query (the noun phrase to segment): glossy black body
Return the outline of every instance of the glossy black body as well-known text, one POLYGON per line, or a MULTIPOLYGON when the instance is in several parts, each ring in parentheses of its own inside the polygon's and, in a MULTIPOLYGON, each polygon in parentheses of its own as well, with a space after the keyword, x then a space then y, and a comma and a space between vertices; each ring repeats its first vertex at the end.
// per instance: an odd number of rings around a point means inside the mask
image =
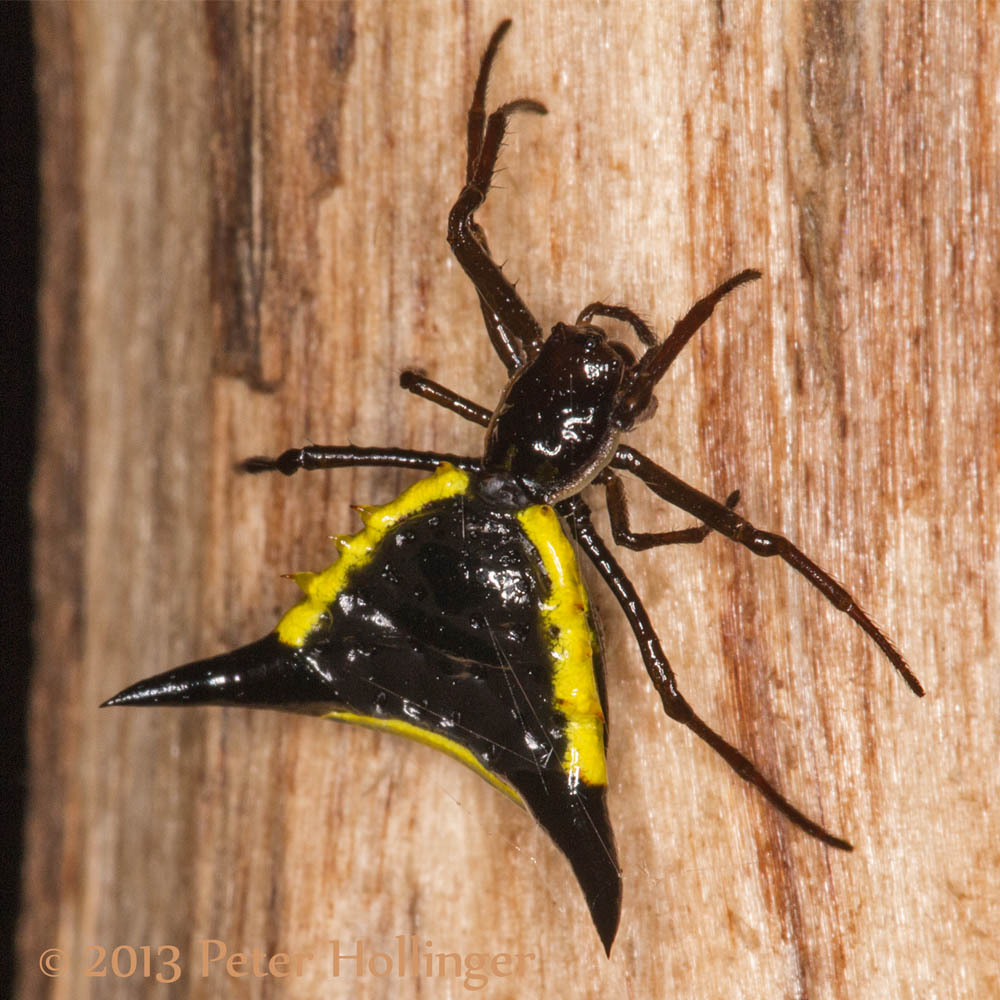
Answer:
POLYGON ((621 431, 613 419, 627 364, 598 328, 557 324, 536 355, 520 368, 508 384, 488 424, 483 464, 485 472, 512 477, 526 501, 554 503, 581 490, 605 467, 615 451, 621 431))
MULTIPOLYGON (((456 730, 489 769, 509 779, 519 770, 545 771, 562 756, 561 725, 551 701, 551 669, 538 611, 545 572, 514 514, 496 511, 471 495, 438 503, 412 516, 389 534, 366 566, 357 568, 303 648, 290 648, 272 634, 248 647, 148 678, 114 696, 112 704, 255 704, 318 715, 345 709, 379 718, 404 718, 428 729, 456 730)), ((602 693, 604 664, 598 659, 602 693)))

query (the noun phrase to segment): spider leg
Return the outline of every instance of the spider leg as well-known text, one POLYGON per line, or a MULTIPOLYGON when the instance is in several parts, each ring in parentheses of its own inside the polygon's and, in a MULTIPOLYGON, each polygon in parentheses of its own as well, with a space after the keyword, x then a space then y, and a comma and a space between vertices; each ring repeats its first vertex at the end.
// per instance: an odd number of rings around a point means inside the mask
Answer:
POLYGON ((485 94, 490 70, 501 40, 511 22, 505 21, 500 24, 491 38, 483 57, 468 117, 466 183, 449 216, 448 240, 453 252, 479 294, 484 320, 493 346, 509 371, 513 371, 537 351, 542 339, 541 328, 490 255, 483 230, 473 218, 474 212, 482 205, 489 190, 508 118, 519 110, 545 115, 546 109, 541 103, 528 99, 516 100, 503 105, 485 118, 485 94))
MULTIPOLYGON (((617 544, 637 551, 643 551, 654 547, 675 544, 696 544, 701 542, 711 533, 712 528, 706 524, 686 529, 662 532, 640 533, 633 532, 630 527, 626 494, 621 479, 609 470, 606 470, 601 480, 606 488, 608 503, 608 514, 614 540, 617 544)), ((724 505, 732 510, 739 501, 739 490, 730 493, 724 505)))
MULTIPOLYGON (((479 303, 485 326, 493 348, 504 364, 509 374, 513 374, 525 361, 526 357, 518 339, 512 335, 499 316, 489 305, 483 297, 479 294, 479 303)), ((473 227, 487 256, 490 254, 485 235, 477 224, 473 222, 473 227)))
POLYGON ((595 316, 600 316, 622 321, 631 325, 637 337, 646 347, 651 348, 659 346, 659 342, 654 332, 642 318, 632 310, 623 306, 613 306, 600 302, 595 302, 588 305, 579 313, 576 322, 577 326, 586 323, 595 316))
POLYGON ((402 388, 420 397, 454 412, 466 420, 485 426, 489 423, 491 411, 419 373, 411 369, 401 371, 399 381, 402 388))
POLYGON ((707 295, 697 301, 681 319, 676 322, 670 334, 663 343, 654 351, 647 352, 642 362, 643 378, 655 384, 661 377, 686 344, 710 317, 719 301, 737 287, 750 281, 760 279, 761 272, 754 269, 747 269, 729 278, 707 295))
POLYGON ((479 459, 449 454, 398 448, 368 448, 352 446, 330 446, 314 445, 299 449, 289 449, 276 457, 255 456, 238 463, 236 469, 253 474, 270 471, 279 471, 288 477, 301 469, 306 471, 354 466, 396 467, 424 471, 432 471, 442 463, 446 462, 466 471, 476 472, 480 469, 479 459))
POLYGON ((619 446, 612 463, 615 468, 632 472, 650 489, 668 502, 688 512, 716 531, 745 546, 759 556, 778 556, 816 587, 836 608, 849 616, 872 639, 915 694, 923 697, 924 689, 891 641, 859 606, 849 592, 782 535, 760 530, 724 505, 687 484, 640 453, 626 446, 619 446))
POLYGON ((686 726, 697 736, 715 750, 739 777, 755 786, 774 807, 802 830, 832 847, 847 851, 853 850, 848 842, 832 834, 797 809, 761 774, 752 761, 717 733, 695 713, 677 687, 676 679, 645 610, 632 584, 594 528, 587 505, 577 496, 558 504, 557 510, 572 526, 576 540, 600 573, 620 604, 637 639, 646 668, 668 716, 686 726))
MULTIPOLYGON (((467 150, 466 183, 471 183, 480 157, 483 143, 486 118, 485 111, 485 97, 489 75, 500 44, 511 24, 510 18, 499 24, 492 35, 482 58, 472 101, 468 112, 467 125, 467 150)), ((499 317, 480 295, 479 301, 488 335, 496 352, 511 374, 525 361, 517 341, 504 326, 499 317)), ((474 220, 470 220, 470 230, 488 257, 490 253, 484 230, 474 220)))
MULTIPOLYGON (((647 412, 656 385, 683 348, 710 317, 719 301, 738 286, 761 277, 758 270, 745 270, 731 277, 694 304, 684 316, 676 322, 670 334, 663 343, 650 346, 631 372, 628 383, 624 386, 618 409, 619 419, 626 421, 620 426, 627 427, 647 412)), ((603 310, 602 315, 612 315, 619 310, 631 312, 623 307, 608 307, 595 303, 603 310)), ((642 335, 632 319, 622 316, 628 322, 632 323, 641 339, 642 335)))
POLYGON ((512 22, 509 18, 500 22, 490 38, 482 57, 472 100, 467 117, 467 154, 466 183, 471 183, 482 150, 486 118, 485 111, 485 98, 490 72, 501 42, 511 26, 512 22))

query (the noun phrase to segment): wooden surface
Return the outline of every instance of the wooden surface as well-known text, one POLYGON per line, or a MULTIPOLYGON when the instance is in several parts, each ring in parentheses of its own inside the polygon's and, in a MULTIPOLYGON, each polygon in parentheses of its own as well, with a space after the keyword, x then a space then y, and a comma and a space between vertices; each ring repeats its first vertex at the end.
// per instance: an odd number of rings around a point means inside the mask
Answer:
MULTIPOLYGON (((460 978, 331 974, 328 940, 394 954, 397 935, 416 935, 437 953, 532 953, 517 974, 488 981, 489 997, 982 997, 1000 994, 1000 784, 998 780, 1000 364, 1000 40, 996 2, 625 4, 46 5, 36 7, 44 139, 43 423, 36 492, 39 661, 31 719, 32 775, 19 995, 74 998, 161 995, 140 978, 87 978, 85 945, 178 946, 183 967, 171 997, 459 997, 471 992, 460 978), (455 762, 408 742, 289 715, 215 710, 97 710, 125 683, 262 636, 296 595, 282 572, 326 565, 332 534, 357 528, 349 502, 384 502, 408 480, 392 470, 249 479, 231 471, 238 458, 317 440, 478 451, 479 430, 395 388, 397 370, 411 365, 489 405, 503 386, 468 284, 444 244, 445 217, 462 179, 464 113, 487 34, 503 15, 515 21, 492 80, 492 100, 537 96, 551 109, 546 120, 518 120, 484 218, 493 247, 544 326, 571 317, 592 298, 630 303, 661 330, 723 277, 752 265, 766 276, 730 297, 661 384, 659 414, 631 442, 716 497, 740 487, 742 512, 760 526, 784 532, 846 584, 898 642, 929 691, 916 700, 862 634, 792 573, 713 537, 697 548, 625 555, 690 701, 804 808, 857 846, 844 857, 793 830, 694 739, 663 716, 621 615, 590 573, 607 632, 613 815, 626 882, 621 932, 608 962, 565 862, 525 815, 455 762), (217 963, 201 978, 199 942, 209 937, 235 951, 314 952, 297 975, 236 980, 217 963), (63 975, 44 978, 38 959, 45 948, 65 949, 63 975)), ((634 519, 645 528, 688 523, 632 485, 634 519)))

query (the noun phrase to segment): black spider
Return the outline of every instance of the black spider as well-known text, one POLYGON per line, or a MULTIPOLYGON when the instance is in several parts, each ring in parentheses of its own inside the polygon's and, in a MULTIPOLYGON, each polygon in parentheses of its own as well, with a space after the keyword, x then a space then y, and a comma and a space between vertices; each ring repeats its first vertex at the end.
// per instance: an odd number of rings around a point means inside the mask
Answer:
POLYGON ((794 824, 831 847, 852 849, 789 803, 746 757, 706 724, 685 700, 636 590, 595 529, 581 491, 592 483, 606 488, 613 539, 631 549, 701 541, 713 530, 763 556, 781 557, 869 635, 916 694, 924 691, 896 649, 845 589, 783 536, 759 530, 735 512, 737 491, 720 504, 621 442, 623 435, 655 411, 654 388, 678 354, 729 291, 761 276, 756 270, 743 270, 696 303, 662 343, 631 309, 594 302, 582 310, 573 325, 558 323, 547 337, 492 257, 474 214, 487 197, 508 120, 515 112, 546 113, 540 102, 521 98, 485 116, 485 91, 492 63, 510 22, 504 20, 493 33, 483 58, 468 117, 467 180, 449 216, 448 241, 478 294, 488 336, 511 377, 497 405, 491 411, 415 372, 403 372, 401 386, 488 428, 482 458, 391 448, 312 446, 241 463, 247 472, 312 470, 356 465, 401 467, 434 473, 382 508, 359 508, 367 527, 341 543, 341 559, 322 573, 296 576, 306 595, 268 636, 248 646, 156 676, 124 690, 106 704, 220 704, 286 708, 387 730, 429 743, 457 757, 532 812, 573 865, 605 948, 610 951, 620 916, 621 881, 605 799, 606 704, 601 642, 564 528, 601 574, 625 612, 666 713, 693 731, 794 824), (702 524, 675 532, 633 533, 619 471, 631 473, 656 494, 697 518, 702 524), (591 322, 599 316, 626 322, 645 348, 639 358, 591 322))

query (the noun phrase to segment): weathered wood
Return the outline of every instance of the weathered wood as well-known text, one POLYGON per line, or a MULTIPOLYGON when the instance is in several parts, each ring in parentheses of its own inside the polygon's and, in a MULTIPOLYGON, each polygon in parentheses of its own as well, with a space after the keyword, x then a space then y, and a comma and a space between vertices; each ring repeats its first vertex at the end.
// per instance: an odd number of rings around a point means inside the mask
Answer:
MULTIPOLYGON (((36 494, 39 654, 31 723, 32 789, 20 948, 22 997, 136 996, 140 978, 85 977, 86 945, 177 945, 184 967, 172 997, 218 997, 235 984, 219 964, 201 979, 197 941, 218 938, 232 951, 312 952, 300 973, 243 987, 250 996, 458 996, 462 979, 331 975, 328 940, 394 954, 397 935, 415 935, 438 953, 533 953, 516 975, 490 979, 490 996, 986 996, 998 993, 1000 880, 997 748, 1000 472, 1000 163, 997 4, 537 4, 39 5, 36 10, 44 136, 43 429, 36 494), (540 97, 550 116, 518 122, 484 218, 494 248, 545 326, 596 298, 631 303, 661 330, 724 275, 755 265, 766 277, 729 298, 662 384, 659 414, 634 443, 719 498, 738 486, 744 515, 793 539, 847 585, 898 641, 929 692, 915 700, 867 640, 786 567, 763 562, 715 537, 691 550, 625 555, 690 700, 806 809, 857 846, 845 857, 801 836, 660 711, 621 616, 592 576, 606 623, 611 704, 612 806, 626 882, 622 928, 607 962, 565 863, 526 816, 452 761, 403 741, 280 714, 214 710, 98 711, 100 701, 136 678, 263 635, 295 594, 278 573, 326 564, 329 535, 355 528, 349 503, 388 499, 406 478, 384 470, 252 479, 232 473, 235 460, 312 440, 476 451, 479 431, 395 388, 397 370, 411 364, 488 405, 503 385, 468 284, 446 250, 443 222, 462 178, 464 110, 487 33, 505 15, 516 20, 493 79, 491 98, 540 97), (67 951, 64 975, 45 979, 38 958, 50 946, 67 951)), ((686 523, 631 485, 639 526, 686 523)))

